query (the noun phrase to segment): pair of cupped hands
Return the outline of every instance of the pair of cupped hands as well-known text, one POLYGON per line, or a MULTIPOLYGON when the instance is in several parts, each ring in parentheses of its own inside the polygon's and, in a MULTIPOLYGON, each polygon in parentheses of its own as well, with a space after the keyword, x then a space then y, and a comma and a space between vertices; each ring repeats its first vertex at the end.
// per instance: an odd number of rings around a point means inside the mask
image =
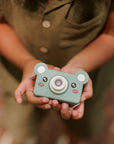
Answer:
MULTIPOLYGON (((42 97, 38 97, 34 96, 33 92, 36 76, 36 74, 34 74, 34 68, 35 64, 39 63, 41 61, 36 60, 32 60, 27 63, 23 69, 23 75, 22 80, 18 87, 17 88, 14 93, 15 100, 20 104, 22 103, 22 95, 25 93, 27 99, 29 103, 31 103, 35 105, 35 106, 44 110, 50 109, 52 108, 56 110, 56 111, 60 111, 62 118, 67 120, 71 118, 74 119, 79 119, 83 117, 84 113, 84 101, 87 99, 91 98, 93 94, 92 87, 92 82, 90 78, 89 79, 88 83, 84 86, 83 93, 82 93, 80 105, 75 108, 73 108, 73 106, 66 103, 60 103, 56 100, 52 100, 48 98, 42 97)), ((55 70, 68 73, 76 74, 79 70, 83 70, 83 68, 74 66, 72 65, 66 65, 62 68, 61 69, 52 65, 47 65, 49 69, 55 70)))

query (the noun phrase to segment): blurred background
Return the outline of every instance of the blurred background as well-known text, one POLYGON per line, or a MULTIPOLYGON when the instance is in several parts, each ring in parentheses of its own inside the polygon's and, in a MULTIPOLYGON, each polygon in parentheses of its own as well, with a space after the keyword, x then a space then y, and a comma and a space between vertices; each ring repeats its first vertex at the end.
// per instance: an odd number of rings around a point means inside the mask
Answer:
MULTIPOLYGON (((40 127, 40 131, 33 137, 27 140, 25 144, 37 144, 38 140, 40 144, 70 144, 70 139, 72 139, 72 144, 114 144, 114 83, 113 83, 105 90, 104 95, 104 107, 105 125, 101 132, 94 138, 92 139, 84 140, 74 136, 69 132, 65 126, 56 115, 52 110, 49 115, 46 115, 42 121, 40 127), (53 120, 52 122, 52 118, 53 116, 53 120)), ((15 137, 19 140, 24 139, 22 138, 26 137, 27 133, 24 129, 28 129, 26 124, 27 120, 26 118, 29 114, 28 112, 24 113, 23 111, 27 109, 30 109, 30 105, 24 106, 26 105, 18 105, 15 101, 13 97, 13 93, 10 91, 14 91, 18 84, 15 80, 5 69, 1 63, 0 66, 0 144, 19 144, 15 142, 15 137), (20 122, 21 117, 22 118, 24 119, 25 123, 20 123, 20 122), (19 118, 20 117, 18 120, 16 116, 17 114, 19 118), (22 132, 22 127, 23 128, 23 135, 22 132), (16 108, 16 113, 15 111, 16 108), (20 113, 21 110, 21 115, 20 113)))

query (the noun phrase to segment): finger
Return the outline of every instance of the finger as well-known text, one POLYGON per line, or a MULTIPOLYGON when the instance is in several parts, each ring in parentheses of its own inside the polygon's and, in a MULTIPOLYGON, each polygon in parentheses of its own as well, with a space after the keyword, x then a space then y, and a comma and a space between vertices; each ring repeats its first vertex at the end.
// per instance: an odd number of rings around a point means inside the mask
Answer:
POLYGON ((70 109, 68 104, 66 103, 62 103, 61 108, 61 114, 62 118, 66 120, 70 119, 71 115, 71 109, 70 109))
POLYGON ((44 97, 38 97, 34 96, 33 92, 29 90, 30 91, 26 91, 26 95, 28 102, 32 103, 33 104, 42 104, 50 102, 49 101, 49 99, 44 97))
POLYGON ((82 102, 77 108, 72 111, 72 118, 76 120, 77 119, 81 119, 83 117, 84 113, 84 102, 82 102))
POLYGON ((55 68, 52 70, 60 71, 61 69, 57 67, 53 67, 55 68))
POLYGON ((53 69, 55 67, 52 65, 47 65, 48 67, 48 69, 53 69))
POLYGON ((53 100, 52 103, 53 108, 58 111, 60 110, 61 106, 57 100, 53 100))
POLYGON ((23 82, 21 82, 15 91, 14 94, 15 99, 18 104, 21 104, 22 102, 22 95, 24 94, 25 90, 25 83, 23 82))
POLYGON ((49 100, 49 104, 52 105, 52 101, 54 100, 49 100))
POLYGON ((57 70, 55 71, 60 71, 60 68, 58 67, 56 67, 52 65, 47 65, 48 67, 48 69, 57 70))
POLYGON ((51 107, 51 105, 49 104, 43 104, 41 105, 36 105, 37 107, 42 109, 45 110, 52 108, 51 107))
POLYGON ((17 88, 14 93, 15 101, 16 99, 17 103, 21 104, 22 102, 22 95, 26 92, 24 91, 29 90, 33 91, 34 87, 34 83, 31 79, 27 79, 23 81, 22 81, 17 88))
POLYGON ((35 80, 37 76, 33 71, 32 76, 31 74, 29 78, 33 80, 35 80))
POLYGON ((88 82, 84 87, 84 88, 81 98, 81 102, 85 101, 87 99, 91 98, 93 95, 93 91, 92 82, 90 78, 88 82))

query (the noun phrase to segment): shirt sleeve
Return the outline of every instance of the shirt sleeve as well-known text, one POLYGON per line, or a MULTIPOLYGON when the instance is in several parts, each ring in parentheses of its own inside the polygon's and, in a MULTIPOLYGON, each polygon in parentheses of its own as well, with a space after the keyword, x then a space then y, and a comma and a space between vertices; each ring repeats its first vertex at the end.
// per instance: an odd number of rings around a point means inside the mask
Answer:
POLYGON ((111 0, 111 7, 110 11, 114 11, 114 0, 111 0))

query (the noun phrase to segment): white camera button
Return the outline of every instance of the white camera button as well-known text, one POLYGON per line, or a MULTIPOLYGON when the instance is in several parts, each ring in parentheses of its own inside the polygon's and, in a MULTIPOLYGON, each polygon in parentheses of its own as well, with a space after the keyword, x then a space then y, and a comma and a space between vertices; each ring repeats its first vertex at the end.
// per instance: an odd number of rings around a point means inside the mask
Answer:
POLYGON ((78 77, 77 77, 80 82, 86 81, 84 80, 86 79, 85 76, 83 74, 79 74, 78 77))
POLYGON ((40 73, 44 73, 45 71, 45 67, 43 66, 39 66, 37 70, 39 74, 40 73))

